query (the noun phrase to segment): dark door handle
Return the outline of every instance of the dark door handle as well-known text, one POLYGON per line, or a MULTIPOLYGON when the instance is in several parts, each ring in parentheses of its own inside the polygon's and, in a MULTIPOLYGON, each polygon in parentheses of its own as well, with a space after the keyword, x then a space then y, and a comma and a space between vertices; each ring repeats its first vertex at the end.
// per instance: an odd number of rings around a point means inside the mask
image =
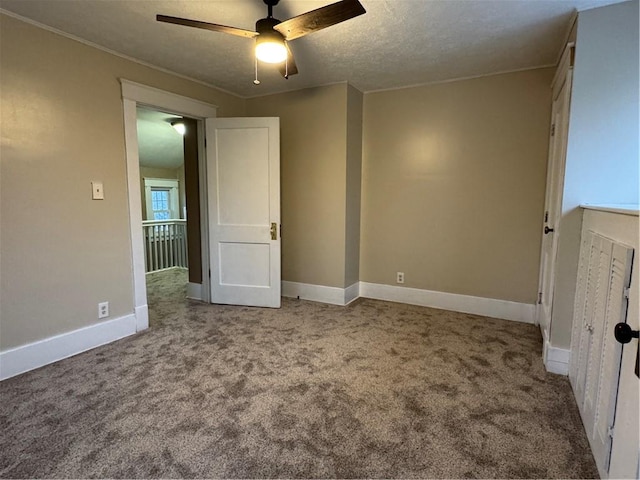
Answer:
MULTIPOLYGON (((623 344, 626 344, 630 342, 632 338, 639 338, 639 330, 632 330, 630 326, 626 323, 617 323, 614 328, 614 335, 617 341, 623 344)), ((640 344, 639 342, 636 354, 635 375, 640 378, 640 344)))
POLYGON ((639 338, 639 330, 632 330, 630 326, 626 323, 617 323, 614 328, 614 335, 616 339, 619 343, 625 344, 630 342, 632 338, 639 338))
POLYGON ((545 226, 544 229, 544 233, 545 235, 550 233, 555 231, 553 230, 555 229, 551 228, 547 227, 549 226, 545 226))

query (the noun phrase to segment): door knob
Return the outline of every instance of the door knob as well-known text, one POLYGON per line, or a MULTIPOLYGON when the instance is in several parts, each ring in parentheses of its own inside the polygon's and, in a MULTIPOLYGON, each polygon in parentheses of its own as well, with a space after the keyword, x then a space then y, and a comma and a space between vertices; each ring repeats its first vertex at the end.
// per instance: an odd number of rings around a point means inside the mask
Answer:
POLYGON ((614 335, 617 341, 623 344, 629 343, 632 338, 639 338, 639 330, 632 330, 630 326, 626 323, 617 323, 614 328, 614 335))
POLYGON ((550 233, 555 231, 553 230, 555 229, 551 228, 547 227, 549 226, 545 226, 544 229, 544 233, 545 235, 550 233))
MULTIPOLYGON (((626 344, 630 342, 632 338, 639 338, 639 330, 632 330, 630 326, 626 323, 617 323, 614 328, 614 335, 617 341, 623 344, 626 344)), ((635 375, 640 378, 640 344, 639 342, 637 351, 636 356, 635 375)))

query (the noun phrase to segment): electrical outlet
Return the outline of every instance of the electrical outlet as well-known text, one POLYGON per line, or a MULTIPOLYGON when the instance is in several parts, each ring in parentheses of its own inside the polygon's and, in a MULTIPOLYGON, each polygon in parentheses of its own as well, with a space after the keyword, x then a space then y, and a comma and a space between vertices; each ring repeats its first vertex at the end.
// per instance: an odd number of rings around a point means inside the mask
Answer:
POLYGON ((405 279, 404 272, 397 272, 397 278, 396 280, 398 284, 404 284, 405 279))
POLYGON ((98 304, 98 318, 105 318, 109 316, 109 302, 102 302, 98 304))

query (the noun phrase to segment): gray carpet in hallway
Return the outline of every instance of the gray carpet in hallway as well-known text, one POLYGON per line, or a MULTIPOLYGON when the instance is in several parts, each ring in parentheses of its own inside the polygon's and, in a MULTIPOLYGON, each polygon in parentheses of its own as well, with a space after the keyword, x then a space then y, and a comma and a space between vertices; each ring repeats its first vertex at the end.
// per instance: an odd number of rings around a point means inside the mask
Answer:
POLYGON ((0 476, 4 478, 26 477, 231 478, 593 478, 598 477, 567 378, 546 373, 540 359, 542 344, 537 326, 374 300, 359 300, 347 308, 285 298, 281 310, 209 305, 183 300, 184 272, 173 271, 150 278, 151 330, 0 383, 0 476))

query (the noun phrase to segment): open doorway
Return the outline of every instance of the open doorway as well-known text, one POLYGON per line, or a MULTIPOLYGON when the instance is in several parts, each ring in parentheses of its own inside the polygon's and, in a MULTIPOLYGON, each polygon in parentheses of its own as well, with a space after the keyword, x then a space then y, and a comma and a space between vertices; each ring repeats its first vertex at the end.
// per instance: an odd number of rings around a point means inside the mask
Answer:
POLYGON ((141 216, 147 298, 150 309, 149 321, 152 326, 157 326, 162 316, 163 305, 169 302, 173 305, 184 301, 188 298, 201 299, 200 293, 202 281, 202 262, 201 247, 197 120, 144 106, 136 108, 141 202, 141 216))
MULTIPOLYGON (((137 109, 142 106, 158 111, 189 119, 193 126, 193 139, 188 146, 194 151, 195 169, 189 169, 189 162, 185 155, 185 183, 193 182, 198 188, 185 190, 188 221, 188 254, 189 276, 198 272, 196 262, 190 258, 199 248, 201 283, 187 283, 187 295, 209 302, 209 277, 202 274, 209 265, 208 249, 202 247, 208 245, 206 182, 206 169, 204 137, 204 119, 216 117, 216 107, 203 102, 120 78, 122 93, 126 153, 128 198, 131 239, 133 294, 136 331, 142 331, 149 327, 149 314, 145 273, 145 242, 142 226, 142 201, 137 124, 137 109), (191 207, 190 200, 192 195, 199 204, 199 212, 191 207), (191 227, 199 229, 199 233, 190 234, 191 227)), ((190 134, 188 127, 184 139, 190 134)))

